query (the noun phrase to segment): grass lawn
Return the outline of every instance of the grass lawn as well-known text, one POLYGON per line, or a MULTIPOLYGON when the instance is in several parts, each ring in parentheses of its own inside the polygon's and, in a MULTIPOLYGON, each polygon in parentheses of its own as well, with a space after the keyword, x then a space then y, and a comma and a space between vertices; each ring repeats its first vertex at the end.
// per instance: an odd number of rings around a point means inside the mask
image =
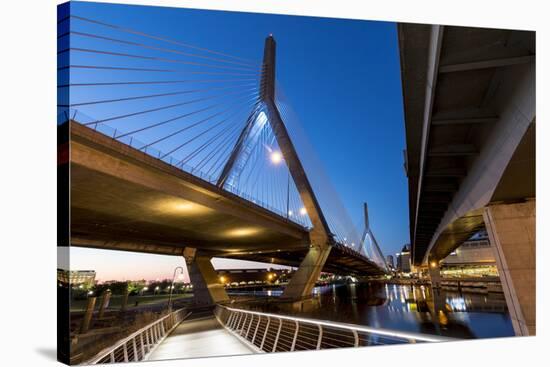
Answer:
MULTIPOLYGON (((144 305, 159 303, 164 303, 168 302, 169 296, 168 294, 161 294, 159 295, 153 295, 131 296, 128 297, 128 302, 127 309, 131 309, 136 307, 136 300, 138 303, 138 307, 144 305)), ((86 299, 82 300, 71 300, 71 312, 85 311, 86 306, 88 301, 86 299)), ((107 309, 120 309, 124 297, 120 295, 112 295, 107 309)), ((172 297, 173 300, 182 299, 192 297, 192 293, 186 293, 184 294, 174 294, 172 297)), ((101 297, 98 297, 95 305, 95 309, 98 310, 101 302, 101 297)))

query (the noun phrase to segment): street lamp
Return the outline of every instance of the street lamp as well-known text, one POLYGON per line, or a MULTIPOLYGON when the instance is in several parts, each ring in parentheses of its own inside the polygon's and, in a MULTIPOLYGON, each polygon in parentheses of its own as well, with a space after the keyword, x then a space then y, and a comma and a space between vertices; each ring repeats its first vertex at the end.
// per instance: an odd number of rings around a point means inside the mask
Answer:
POLYGON ((179 266, 174 269, 174 271, 172 283, 170 289, 170 294, 169 296, 168 307, 170 311, 172 308, 172 295, 174 287, 174 284, 176 276, 178 269, 180 270, 182 275, 183 275, 184 271, 183 267, 179 266))

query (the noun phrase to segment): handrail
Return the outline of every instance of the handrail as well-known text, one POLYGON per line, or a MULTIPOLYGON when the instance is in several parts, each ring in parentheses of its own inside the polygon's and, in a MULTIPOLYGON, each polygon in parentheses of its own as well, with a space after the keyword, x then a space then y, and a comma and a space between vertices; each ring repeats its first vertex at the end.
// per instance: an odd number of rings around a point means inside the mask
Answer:
POLYGON ((226 329, 258 350, 264 352, 272 352, 302 350, 315 350, 335 348, 408 343, 452 341, 451 338, 414 333, 375 328, 360 325, 274 314, 233 308, 221 305, 217 305, 215 312, 217 319, 226 329))
POLYGON ((169 334, 174 329, 191 314, 191 312, 185 313, 186 309, 179 309, 145 326, 122 339, 112 346, 104 349, 89 360, 84 364, 89 365, 108 363, 142 361, 146 360, 153 351, 169 334))

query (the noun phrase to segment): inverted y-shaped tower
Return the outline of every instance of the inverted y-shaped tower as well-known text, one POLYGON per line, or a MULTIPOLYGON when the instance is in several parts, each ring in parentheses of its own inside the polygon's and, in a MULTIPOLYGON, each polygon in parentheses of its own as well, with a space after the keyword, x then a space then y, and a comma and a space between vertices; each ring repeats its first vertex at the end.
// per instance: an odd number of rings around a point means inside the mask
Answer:
POLYGON ((333 236, 300 160, 275 102, 275 87, 276 43, 272 35, 266 37, 263 62, 263 72, 260 84, 260 104, 250 114, 245 127, 241 133, 222 171, 217 183, 219 187, 223 187, 230 182, 231 175, 238 164, 239 157, 243 154, 245 143, 254 130, 255 124, 259 124, 258 114, 260 109, 266 114, 269 123, 299 194, 312 224, 312 228, 309 235, 310 239, 310 249, 286 288, 282 297, 294 300, 309 297, 327 258, 333 241, 333 236))

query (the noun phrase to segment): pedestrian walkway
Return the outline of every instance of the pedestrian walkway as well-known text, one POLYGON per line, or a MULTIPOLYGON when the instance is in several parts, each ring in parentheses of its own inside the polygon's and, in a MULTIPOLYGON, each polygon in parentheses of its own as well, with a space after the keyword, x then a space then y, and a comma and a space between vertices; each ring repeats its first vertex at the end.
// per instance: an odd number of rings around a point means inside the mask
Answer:
POLYGON ((245 344, 221 326, 214 316, 208 316, 197 319, 185 321, 176 328, 153 352, 148 358, 149 361, 158 360, 207 357, 220 356, 254 354, 254 350, 245 344))

